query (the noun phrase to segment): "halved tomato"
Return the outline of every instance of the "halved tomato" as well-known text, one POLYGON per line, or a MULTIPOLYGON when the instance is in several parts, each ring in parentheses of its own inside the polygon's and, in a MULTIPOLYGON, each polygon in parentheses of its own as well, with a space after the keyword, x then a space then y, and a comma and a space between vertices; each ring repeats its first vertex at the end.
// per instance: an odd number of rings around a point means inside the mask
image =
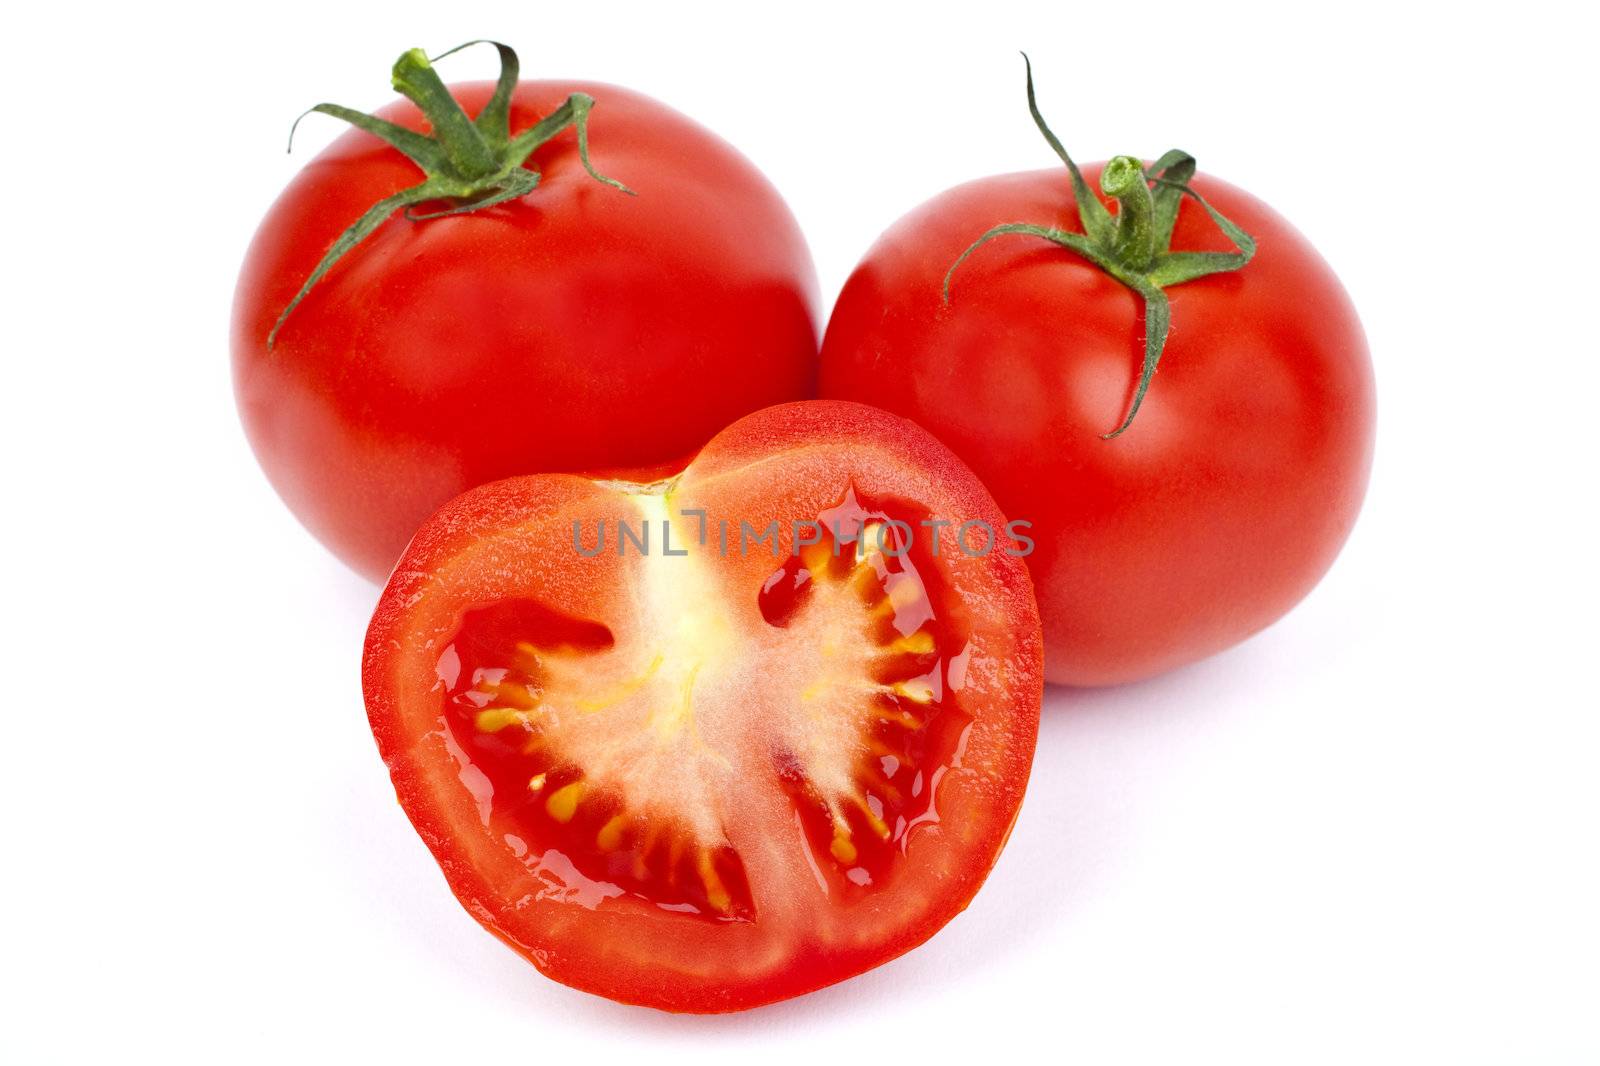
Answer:
POLYGON ((363 680, 371 723, 402 804, 469 913, 555 980, 618 1000, 677 1011, 732 1011, 798 995, 864 971, 919 945, 967 905, 996 859, 1018 812, 1034 748, 1043 687, 1040 624, 1027 572, 988 492, 949 451, 907 420, 859 404, 819 401, 770 407, 725 429, 677 477, 650 484, 546 474, 497 482, 460 496, 421 528, 386 587, 367 638, 363 680), (995 535, 957 537, 983 522, 995 535))

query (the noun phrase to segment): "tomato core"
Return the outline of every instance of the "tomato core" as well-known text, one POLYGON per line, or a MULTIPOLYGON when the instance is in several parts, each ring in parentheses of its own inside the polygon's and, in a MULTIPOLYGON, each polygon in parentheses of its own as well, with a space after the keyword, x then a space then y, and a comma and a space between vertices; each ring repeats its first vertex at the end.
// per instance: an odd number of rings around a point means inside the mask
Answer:
MULTIPOLYGON (((738 632, 703 555, 642 554, 636 603, 650 621, 639 638, 620 643, 604 621, 571 617, 535 600, 509 599, 468 609, 437 660, 439 699, 453 754, 484 823, 530 869, 540 886, 534 894, 590 907, 624 895, 714 923, 754 921, 760 908, 730 824, 738 821, 747 791, 782 789, 809 845, 809 868, 826 894, 849 899, 890 878, 916 828, 938 821, 935 796, 943 773, 958 762, 971 717, 958 706, 968 644, 936 617, 941 590, 928 546, 907 535, 921 517, 904 504, 862 502, 852 487, 835 506, 801 524, 800 546, 748 589, 766 623, 757 633, 738 632)), ((695 522, 670 514, 659 486, 630 493, 648 522, 680 544, 696 536, 695 522)), ((618 538, 618 552, 638 551, 636 543, 618 538)))

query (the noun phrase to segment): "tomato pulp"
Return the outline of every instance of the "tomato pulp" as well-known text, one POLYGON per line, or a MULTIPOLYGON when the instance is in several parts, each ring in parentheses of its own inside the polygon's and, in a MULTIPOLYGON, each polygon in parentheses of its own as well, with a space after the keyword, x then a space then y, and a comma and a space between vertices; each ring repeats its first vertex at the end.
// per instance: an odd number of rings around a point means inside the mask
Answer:
MULTIPOLYGON (((524 130, 580 90, 595 98, 588 131, 593 165, 631 187, 636 196, 602 185, 585 172, 570 128, 539 148, 530 161, 542 175, 532 193, 480 211, 416 222, 398 213, 340 259, 295 308, 268 349, 272 327, 334 241, 375 202, 418 182, 421 173, 405 156, 367 133, 351 130, 306 166, 267 213, 246 256, 236 291, 231 336, 236 397, 251 444, 273 485, 304 524, 338 556, 371 579, 383 580, 418 525, 444 501, 483 482, 529 472, 645 468, 682 461, 729 422, 758 408, 814 395, 818 336, 815 274, 804 240, 778 193, 750 163, 714 134, 646 96, 613 86, 528 80, 511 98, 510 128, 524 130)), ((470 115, 484 107, 492 85, 460 84, 450 90, 470 115)), ((402 100, 378 114, 411 129, 424 128, 418 108, 402 100)))
POLYGON ((1002 533, 985 553, 933 538, 942 521, 1006 526, 987 491, 949 451, 904 419, 854 404, 816 401, 778 406, 745 418, 715 437, 679 475, 651 484, 556 475, 520 477, 477 488, 448 505, 419 530, 384 592, 368 634, 363 675, 370 720, 401 802, 468 912, 552 978, 614 999, 677 1011, 729 1011, 804 993, 861 972, 919 945, 968 904, 996 859, 1019 809, 1034 746, 1043 684, 1039 624, 1026 569, 1002 533))

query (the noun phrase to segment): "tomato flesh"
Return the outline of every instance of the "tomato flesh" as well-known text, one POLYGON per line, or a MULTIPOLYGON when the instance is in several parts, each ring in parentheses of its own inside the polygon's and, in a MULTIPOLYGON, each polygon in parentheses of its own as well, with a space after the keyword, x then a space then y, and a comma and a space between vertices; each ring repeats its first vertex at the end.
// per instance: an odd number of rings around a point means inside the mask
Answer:
MULTIPOLYGON (((964 715, 945 694, 947 664, 958 671, 963 652, 939 626, 924 577, 904 542, 883 525, 888 513, 864 507, 850 489, 839 505, 815 517, 819 541, 794 554, 760 585, 758 602, 771 628, 740 649, 717 620, 686 614, 675 600, 661 640, 629 655, 601 624, 566 617, 535 601, 512 600, 471 611, 439 659, 444 719, 472 766, 483 774, 491 818, 554 894, 593 902, 627 893, 664 909, 716 920, 752 920, 756 910, 742 861, 721 825, 731 813, 722 781, 729 773, 772 774, 786 790, 813 846, 807 863, 838 892, 867 887, 892 874, 895 855, 913 829, 933 818, 936 783, 959 744, 964 715), (728 668, 752 661, 782 682, 738 700, 694 701, 695 688, 726 689, 728 668), (765 713, 748 714, 751 700, 765 713)), ((683 562, 664 559, 655 573, 683 562)))
POLYGON ((761 411, 726 431, 678 478, 652 485, 558 477, 519 478, 467 494, 422 530, 389 585, 369 635, 365 679, 372 722, 404 803, 470 911, 553 977, 614 998, 677 1010, 725 1010, 755 1005, 839 980, 917 945, 965 905, 999 852, 1017 809, 1031 754, 1042 684, 1037 614, 1021 561, 998 552, 984 558, 939 553, 912 533, 927 517, 970 513, 1003 525, 979 483, 938 444, 904 420, 852 404, 812 402, 761 411), (722 554, 718 529, 698 543, 694 513, 785 516, 769 545, 722 554), (811 475, 791 485, 763 463, 803 452, 811 475), (654 553, 614 534, 623 522, 650 533, 654 553))
POLYGON ((615 648, 606 627, 560 617, 536 602, 514 600, 471 612, 440 658, 439 677, 444 686, 444 720, 470 765, 484 777, 483 800, 508 846, 526 856, 534 874, 549 887, 540 890, 589 906, 627 891, 670 910, 737 919, 750 912, 749 890, 737 854, 721 842, 698 839, 691 824, 667 810, 657 816, 629 804, 624 782, 608 780, 603 768, 630 753, 603 737, 580 735, 585 723, 613 728, 616 715, 602 714, 649 698, 646 684, 658 670, 659 661, 622 688, 596 694, 572 691, 571 675, 615 648), (590 752, 598 743, 606 752, 600 765, 590 752))

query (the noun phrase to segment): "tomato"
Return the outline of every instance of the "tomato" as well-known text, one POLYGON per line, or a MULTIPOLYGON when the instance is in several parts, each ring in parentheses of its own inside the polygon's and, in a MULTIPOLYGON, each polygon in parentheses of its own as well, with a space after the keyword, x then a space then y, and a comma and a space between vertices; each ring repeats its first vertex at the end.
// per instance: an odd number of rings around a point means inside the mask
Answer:
MULTIPOLYGON (((1258 198, 1206 174, 1192 180, 1191 189, 1256 241, 1248 265, 1169 287, 1171 332, 1136 418, 1118 435, 1139 389, 1144 315, 1139 294, 1086 258, 1037 236, 1010 234, 983 243, 951 275, 948 305, 941 295, 947 272, 974 240, 998 224, 1025 222, 1083 235, 1069 175, 1059 168, 980 179, 943 193, 898 221, 872 247, 844 286, 823 341, 822 395, 871 403, 915 420, 969 463, 1011 518, 1032 521, 1037 550, 1028 558, 1044 623, 1048 680, 1098 686, 1143 678, 1217 652, 1269 625, 1302 598, 1327 570, 1355 522, 1368 478, 1374 434, 1374 390, 1368 350, 1356 312, 1333 272, 1301 235, 1258 198)), ((1171 249, 1221 252, 1232 246, 1198 203, 1185 197, 1176 219, 1171 249)), ((1099 188, 1103 166, 1083 167, 1087 187, 1099 188)))
POLYGON ((868 969, 919 945, 968 904, 997 857, 1019 809, 1035 742, 1043 683, 1041 637, 1027 572, 987 491, 947 449, 903 419, 856 404, 815 401, 778 406, 744 418, 714 438, 680 474, 654 484, 543 474, 490 483, 451 502, 419 530, 385 589, 367 637, 363 679, 371 724, 402 804, 467 911, 551 978, 616 1000, 677 1011, 728 1012, 804 993, 868 969), (992 551, 956 549, 959 526, 981 521, 997 532, 992 551))
MULTIPOLYGON (((587 132, 593 167, 635 193, 608 187, 587 174, 571 128, 546 141, 529 159, 540 180, 524 195, 472 212, 414 222, 397 213, 340 258, 269 335, 331 245, 373 204, 422 180, 417 164, 367 131, 351 130, 304 168, 267 213, 247 254, 237 286, 231 330, 236 397, 249 439, 272 484, 306 526, 343 560, 368 577, 383 580, 416 527, 439 505, 476 484, 521 473, 655 467, 684 460, 728 422, 767 405, 814 395, 818 334, 816 281, 806 242, 778 193, 748 161, 715 135, 660 103, 617 86, 525 80, 509 96, 509 129, 524 130, 583 92, 595 101, 587 132)), ((469 114, 485 109, 494 88, 485 82, 449 88, 469 114)), ((426 127, 419 107, 404 100, 378 113, 409 130, 426 127)))

